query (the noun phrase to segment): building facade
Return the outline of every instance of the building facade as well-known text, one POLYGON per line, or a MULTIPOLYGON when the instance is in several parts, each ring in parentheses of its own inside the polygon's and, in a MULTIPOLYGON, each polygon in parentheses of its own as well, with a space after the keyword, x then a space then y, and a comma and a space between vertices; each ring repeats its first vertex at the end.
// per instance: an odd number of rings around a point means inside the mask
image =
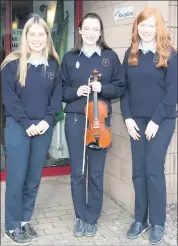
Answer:
MULTIPOLYGON (((122 62, 126 49, 130 46, 131 38, 131 32, 134 19, 145 7, 150 6, 156 7, 160 9, 162 13, 172 37, 175 47, 177 43, 177 1, 86 1, 82 0, 70 1, 57 1, 28 1, 28 5, 22 6, 23 1, 1 1, 4 6, 1 16, 1 46, 3 46, 1 57, 4 57, 10 50, 15 49, 18 45, 19 31, 24 27, 23 14, 19 12, 19 8, 28 14, 32 12, 40 14, 44 19, 46 15, 48 23, 51 27, 51 31, 55 31, 54 19, 57 23, 65 20, 66 11, 68 11, 69 16, 67 40, 65 53, 74 45, 76 28, 79 20, 86 12, 94 12, 100 15, 103 21, 106 41, 110 47, 114 49, 122 62), (61 21, 59 16, 55 19, 56 7, 59 3, 62 16, 63 16, 61 21), (48 8, 45 13, 46 4, 48 8)), ((118 101, 113 101, 112 128, 113 143, 111 148, 107 154, 104 182, 104 188, 105 192, 132 213, 134 204, 134 191, 132 183, 132 163, 130 143, 129 137, 121 115, 120 104, 118 101)), ((165 169, 167 189, 167 203, 177 203, 177 126, 168 150, 166 158, 165 169)), ((64 120, 58 122, 54 130, 53 138, 49 153, 54 159, 67 158, 68 154, 64 133, 64 120)), ((3 133, 3 116, 1 111, 1 133, 3 133)), ((1 134, 1 145, 3 145, 3 134, 1 134)))

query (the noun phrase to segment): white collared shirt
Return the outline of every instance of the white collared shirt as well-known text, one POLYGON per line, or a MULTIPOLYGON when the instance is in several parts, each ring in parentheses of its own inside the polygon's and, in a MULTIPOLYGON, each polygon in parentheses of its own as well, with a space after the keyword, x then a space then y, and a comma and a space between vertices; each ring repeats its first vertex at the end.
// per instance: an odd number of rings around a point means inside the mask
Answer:
POLYGON ((101 55, 101 48, 98 46, 96 46, 96 50, 94 52, 90 53, 90 54, 84 51, 83 48, 81 50, 79 54, 80 57, 81 54, 82 53, 89 58, 96 52, 100 57, 101 55))
POLYGON ((142 41, 140 41, 139 44, 138 49, 141 49, 144 54, 148 53, 150 51, 155 54, 156 52, 156 41, 152 43, 146 47, 146 51, 144 48, 143 50, 142 41))
POLYGON ((36 60, 35 60, 31 57, 28 58, 27 63, 31 63, 30 64, 35 66, 36 68, 39 64, 40 65, 44 64, 45 66, 49 66, 48 61, 46 57, 42 56, 40 59, 36 60))

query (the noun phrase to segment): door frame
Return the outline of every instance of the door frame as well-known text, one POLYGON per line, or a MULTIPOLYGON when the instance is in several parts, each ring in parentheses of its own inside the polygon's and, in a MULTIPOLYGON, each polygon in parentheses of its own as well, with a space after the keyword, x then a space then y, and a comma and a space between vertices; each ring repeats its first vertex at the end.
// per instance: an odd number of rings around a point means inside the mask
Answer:
POLYGON ((79 22, 82 17, 83 13, 83 0, 75 0, 75 30, 77 30, 79 22))
POLYGON ((9 1, 5 1, 6 5, 5 12, 6 10, 5 19, 5 23, 6 33, 5 38, 6 56, 11 52, 12 36, 12 24, 11 26, 12 20, 12 2, 11 0, 9 1))

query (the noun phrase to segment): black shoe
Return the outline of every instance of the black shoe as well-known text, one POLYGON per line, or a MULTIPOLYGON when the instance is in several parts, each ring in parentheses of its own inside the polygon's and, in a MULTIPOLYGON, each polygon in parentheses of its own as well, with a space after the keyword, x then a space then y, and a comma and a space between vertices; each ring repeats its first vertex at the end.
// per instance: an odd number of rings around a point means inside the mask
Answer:
POLYGON ((90 237, 95 236, 97 230, 97 226, 94 224, 95 225, 90 224, 86 224, 85 231, 85 236, 86 236, 90 237))
POLYGON ((75 225, 74 226, 73 231, 73 235, 77 237, 79 237, 84 236, 85 232, 85 222, 81 219, 77 218, 77 221, 75 225))
POLYGON ((38 239, 38 235, 36 231, 34 229, 30 223, 26 223, 23 227, 22 225, 22 230, 25 234, 26 233, 27 236, 33 241, 38 239))
POLYGON ((31 239, 20 229, 22 228, 16 228, 11 234, 10 232, 6 230, 5 232, 5 236, 10 239, 15 243, 21 245, 26 245, 30 243, 31 241, 31 239))
POLYGON ((152 244, 157 244, 162 241, 164 234, 165 230, 165 226, 157 225, 152 225, 150 229, 150 233, 149 242, 152 244))
POLYGON ((147 231, 149 228, 148 224, 147 222, 143 224, 140 222, 134 222, 129 229, 127 233, 127 238, 132 239, 134 239, 138 237, 143 233, 147 231))

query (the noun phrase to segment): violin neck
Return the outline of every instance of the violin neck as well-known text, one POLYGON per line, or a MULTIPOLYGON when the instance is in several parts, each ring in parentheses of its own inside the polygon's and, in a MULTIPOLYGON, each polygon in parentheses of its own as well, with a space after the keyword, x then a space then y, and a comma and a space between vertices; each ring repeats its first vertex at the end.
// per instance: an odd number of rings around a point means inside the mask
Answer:
POLYGON ((98 97, 97 92, 95 92, 93 93, 93 97, 94 111, 93 109, 94 115, 94 120, 97 121, 98 121, 98 97))

